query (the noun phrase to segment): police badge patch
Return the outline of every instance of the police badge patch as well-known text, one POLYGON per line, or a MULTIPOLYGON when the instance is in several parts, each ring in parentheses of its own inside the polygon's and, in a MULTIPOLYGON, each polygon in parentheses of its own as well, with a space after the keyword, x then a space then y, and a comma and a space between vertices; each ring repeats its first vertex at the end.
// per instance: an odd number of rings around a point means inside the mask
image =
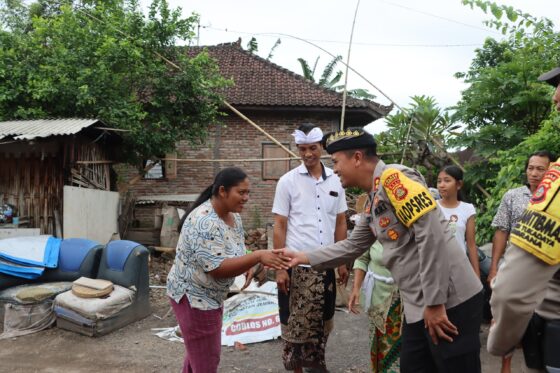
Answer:
POLYGON ((518 223, 513 229, 511 233, 511 242, 521 248, 534 255, 548 264, 553 265, 560 263, 560 164, 558 161, 552 164, 534 193, 527 208, 522 215, 518 223))
POLYGON ((436 208, 436 204, 431 194, 424 185, 409 178, 400 171, 393 168, 388 168, 381 174, 381 184, 385 190, 393 207, 395 208, 395 213, 400 222, 407 227, 409 227, 422 216, 428 212, 436 208))

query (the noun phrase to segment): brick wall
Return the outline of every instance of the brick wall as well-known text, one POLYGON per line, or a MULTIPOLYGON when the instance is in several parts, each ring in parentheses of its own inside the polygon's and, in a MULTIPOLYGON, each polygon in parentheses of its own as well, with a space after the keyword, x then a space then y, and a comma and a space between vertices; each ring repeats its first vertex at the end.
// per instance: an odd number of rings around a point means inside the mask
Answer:
MULTIPOLYGON (((262 180, 262 162, 178 162, 177 167, 177 178, 172 180, 141 180, 130 189, 136 196, 156 194, 184 194, 199 193, 207 187, 213 180, 214 175, 222 168, 230 166, 240 167, 248 173, 251 183, 251 197, 242 215, 244 226, 249 229, 257 225, 264 226, 273 220, 271 211, 276 184, 276 180, 262 180)), ((215 125, 210 129, 208 138, 203 146, 194 146, 186 142, 179 143, 177 149, 177 158, 214 159, 237 159, 262 158, 262 144, 272 142, 250 125, 234 115, 224 118, 221 126, 215 125)), ((246 113, 251 119, 279 141, 283 143, 289 143, 292 151, 297 152, 291 133, 302 123, 311 122, 318 125, 325 131, 330 131, 336 129, 338 124, 338 117, 311 113, 307 115, 284 113, 276 114, 266 113, 246 113)), ((136 173, 135 169, 119 167, 119 175, 121 180, 126 181, 131 179, 136 173)), ((300 163, 296 161, 291 164, 292 169, 300 163)))

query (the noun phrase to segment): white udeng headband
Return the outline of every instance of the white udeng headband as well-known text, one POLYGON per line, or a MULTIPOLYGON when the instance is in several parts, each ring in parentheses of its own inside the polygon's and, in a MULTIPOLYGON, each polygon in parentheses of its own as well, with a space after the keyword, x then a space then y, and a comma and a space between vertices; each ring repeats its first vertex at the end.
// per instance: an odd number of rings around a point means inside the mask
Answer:
POLYGON ((309 144, 318 142, 322 142, 321 141, 323 137, 323 133, 322 131, 319 127, 315 127, 306 135, 303 131, 299 130, 296 129, 292 134, 292 136, 294 136, 296 145, 297 144, 309 144))

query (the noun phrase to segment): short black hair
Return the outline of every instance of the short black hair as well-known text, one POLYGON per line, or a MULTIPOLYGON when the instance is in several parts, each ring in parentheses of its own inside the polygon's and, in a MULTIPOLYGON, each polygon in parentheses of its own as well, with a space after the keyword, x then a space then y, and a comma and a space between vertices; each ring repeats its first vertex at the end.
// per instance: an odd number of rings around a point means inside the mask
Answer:
POLYGON ((308 123, 302 123, 298 128, 298 129, 307 135, 313 128, 317 127, 315 124, 307 122, 308 123))
POLYGON ((364 158, 371 161, 375 159, 377 157, 376 148, 377 147, 365 147, 361 148, 357 148, 353 149, 343 150, 343 151, 349 159, 353 156, 356 151, 360 151, 364 156, 364 158))
POLYGON ((556 158, 555 157, 553 153, 547 150, 539 150, 529 155, 526 161, 525 166, 525 170, 528 168, 529 162, 530 159, 535 156, 541 157, 545 157, 549 159, 549 162, 554 162, 556 158))

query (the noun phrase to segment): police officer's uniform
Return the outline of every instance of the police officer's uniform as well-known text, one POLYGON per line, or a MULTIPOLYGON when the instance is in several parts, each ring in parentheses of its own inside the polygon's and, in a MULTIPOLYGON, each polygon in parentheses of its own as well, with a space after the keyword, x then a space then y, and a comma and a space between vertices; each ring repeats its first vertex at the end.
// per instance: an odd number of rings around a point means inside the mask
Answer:
MULTIPOLYGON (((401 372, 480 372, 479 343, 479 331, 482 315, 482 285, 472 269, 467 257, 448 228, 446 219, 428 190, 421 173, 399 164, 387 165, 379 159, 373 174, 374 190, 370 195, 369 210, 355 227, 349 238, 319 250, 309 251, 306 255, 311 265, 318 269, 334 267, 358 257, 378 239, 383 246, 383 263, 391 272, 399 288, 404 306, 405 320, 402 339, 401 372), (458 329, 459 335, 455 337, 451 344, 440 339, 438 346, 433 345, 424 326, 423 317, 424 306, 444 304, 450 320, 458 329)), ((348 130, 332 134, 326 142, 326 150, 331 154, 341 150, 375 147, 374 137, 361 130, 348 130)))
MULTIPOLYGON (((491 304, 494 320, 489 333, 487 349, 490 353, 500 356, 507 356, 524 339, 525 360, 531 371, 542 372, 548 366, 549 371, 560 372, 560 158, 550 168, 537 188, 520 220, 511 232, 511 245, 505 254, 505 263, 500 269, 494 283, 491 304)), ((556 87, 560 82, 560 67, 538 78, 556 87)))

